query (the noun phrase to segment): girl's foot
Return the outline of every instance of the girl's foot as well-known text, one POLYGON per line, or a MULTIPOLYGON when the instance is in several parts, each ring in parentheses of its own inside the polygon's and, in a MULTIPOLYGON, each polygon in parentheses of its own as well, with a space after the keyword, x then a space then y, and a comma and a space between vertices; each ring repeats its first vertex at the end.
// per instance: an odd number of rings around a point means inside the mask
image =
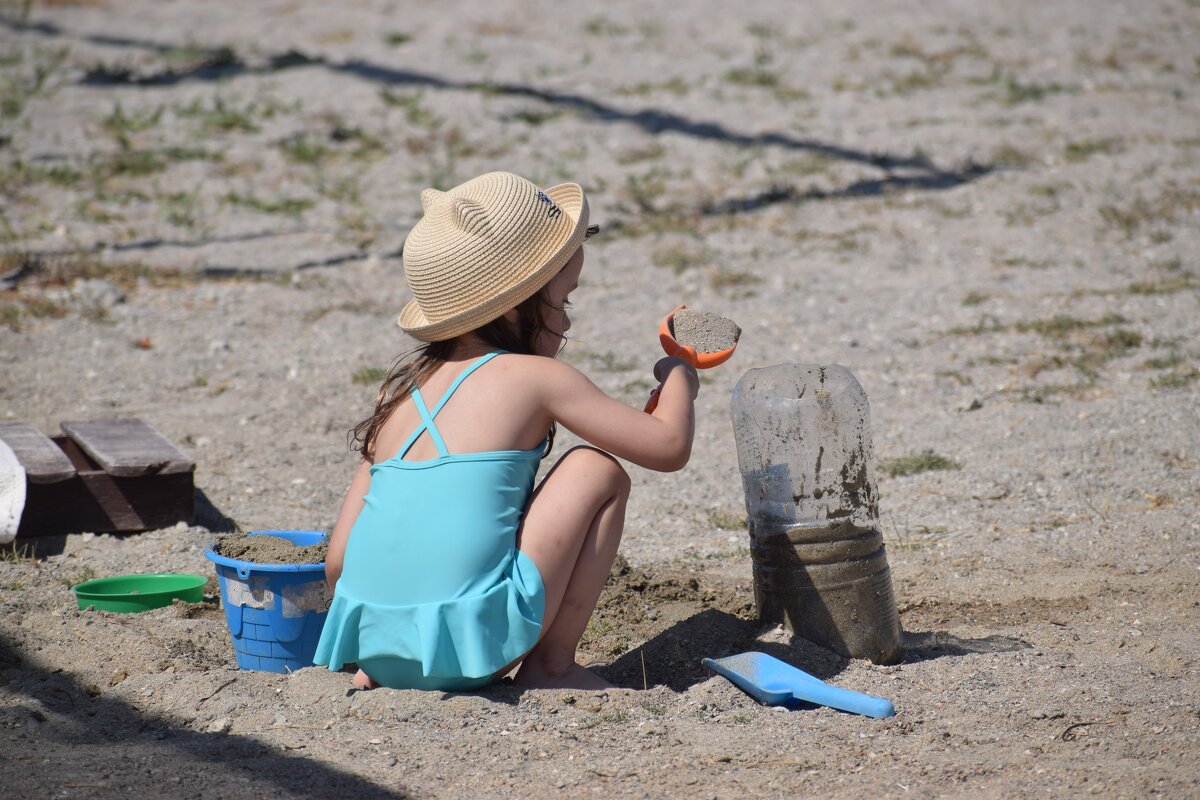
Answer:
POLYGON ((553 675, 527 660, 523 662, 513 681, 515 685, 530 688, 555 688, 599 691, 615 687, 613 685, 579 664, 573 663, 563 674, 553 675))
POLYGON ((378 684, 371 679, 364 671, 360 669, 353 678, 353 684, 356 689, 363 690, 370 690, 378 687, 378 684))

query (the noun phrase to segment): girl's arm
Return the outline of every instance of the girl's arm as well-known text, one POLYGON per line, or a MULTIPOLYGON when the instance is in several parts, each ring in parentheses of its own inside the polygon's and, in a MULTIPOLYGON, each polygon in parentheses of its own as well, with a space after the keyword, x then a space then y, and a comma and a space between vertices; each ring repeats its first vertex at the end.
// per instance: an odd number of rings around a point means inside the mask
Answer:
POLYGON ((647 414, 606 395, 579 371, 564 362, 550 360, 542 384, 546 406, 551 416, 581 438, 614 455, 646 468, 664 472, 680 470, 690 458, 695 423, 694 402, 700 388, 696 370, 679 358, 670 357, 659 360, 654 369, 655 378, 663 382, 654 414, 647 414))
POLYGON ((364 504, 363 499, 369 489, 371 464, 364 459, 359 463, 344 499, 336 522, 329 539, 325 570, 328 586, 333 590, 341 574, 345 550, 351 530, 364 504))

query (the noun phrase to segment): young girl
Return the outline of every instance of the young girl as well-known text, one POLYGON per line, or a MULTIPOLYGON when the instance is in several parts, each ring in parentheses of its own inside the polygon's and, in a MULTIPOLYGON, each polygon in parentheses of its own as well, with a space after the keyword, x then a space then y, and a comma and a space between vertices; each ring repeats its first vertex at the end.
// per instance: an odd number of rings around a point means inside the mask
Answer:
POLYGON ((407 237, 403 251, 404 273, 415 297, 399 316, 399 326, 426 344, 394 367, 380 389, 374 413, 353 430, 362 456, 330 538, 325 572, 334 594, 315 660, 335 671, 347 663, 358 664, 354 686, 459 690, 481 687, 519 667, 514 680, 522 686, 597 689, 610 685, 575 662, 576 649, 609 572, 621 536, 630 482, 617 457, 659 472, 682 469, 690 457, 698 381, 694 369, 678 358, 662 358, 653 369, 661 385, 656 411, 649 415, 605 395, 580 372, 555 358, 570 327, 568 297, 577 286, 584 259, 582 243, 589 231, 587 202, 581 187, 569 183, 544 190, 511 173, 488 173, 443 193, 428 188, 421 196, 424 214, 407 237), (549 454, 558 422, 595 447, 576 447, 563 455, 534 490, 538 461, 549 454))

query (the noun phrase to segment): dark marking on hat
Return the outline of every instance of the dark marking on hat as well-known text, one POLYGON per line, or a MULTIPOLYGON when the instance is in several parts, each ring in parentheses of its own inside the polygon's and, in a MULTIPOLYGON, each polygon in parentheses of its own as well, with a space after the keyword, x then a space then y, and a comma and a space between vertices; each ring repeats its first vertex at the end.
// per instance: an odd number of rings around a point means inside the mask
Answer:
POLYGON ((537 193, 537 198, 549 206, 547 213, 549 218, 556 219, 561 213, 561 209, 543 192, 539 190, 537 193))

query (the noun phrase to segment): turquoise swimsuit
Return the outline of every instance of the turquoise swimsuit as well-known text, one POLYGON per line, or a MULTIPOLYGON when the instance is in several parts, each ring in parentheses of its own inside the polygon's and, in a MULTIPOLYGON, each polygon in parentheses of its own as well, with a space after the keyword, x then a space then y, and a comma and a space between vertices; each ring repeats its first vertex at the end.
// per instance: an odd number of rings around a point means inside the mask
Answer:
POLYGON ((528 652, 538 642, 544 611, 544 587, 533 560, 516 549, 516 537, 544 447, 450 455, 433 419, 468 375, 499 353, 493 352, 474 362, 458 376, 431 414, 416 386, 411 395, 423 421, 392 459, 372 465, 369 490, 348 541, 342 570, 314 660, 335 670, 354 662, 379 684, 395 688, 458 690, 485 686, 497 671, 528 652), (401 459, 425 430, 437 448, 439 457, 414 463, 401 459))

